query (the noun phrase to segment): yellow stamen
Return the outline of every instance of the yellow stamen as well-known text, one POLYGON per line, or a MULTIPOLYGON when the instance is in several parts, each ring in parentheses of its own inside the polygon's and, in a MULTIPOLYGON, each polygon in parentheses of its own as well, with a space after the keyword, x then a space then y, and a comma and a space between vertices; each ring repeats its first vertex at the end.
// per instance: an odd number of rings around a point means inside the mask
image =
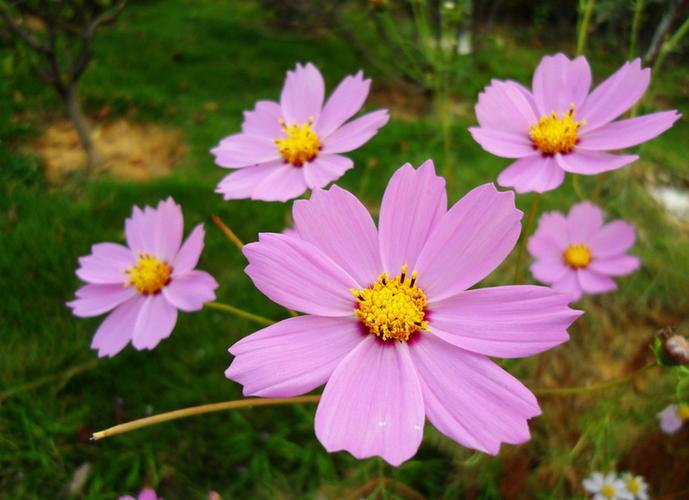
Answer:
POLYGON ((585 244, 572 244, 567 248, 563 254, 563 260, 568 266, 575 269, 588 267, 592 259, 590 250, 585 244))
POLYGON ((425 318, 426 296, 422 289, 417 286, 417 275, 414 271, 409 278, 407 274, 408 265, 402 267, 401 274, 393 279, 389 278, 386 273, 382 273, 370 287, 359 290, 355 289, 350 290, 356 299, 357 307, 355 314, 367 329, 369 333, 373 334, 385 341, 392 339, 400 341, 407 341, 412 335, 420 330, 426 330, 428 322, 425 318))
POLYGON ((134 286, 140 294, 153 294, 158 292, 169 283, 172 271, 172 267, 166 263, 146 253, 141 253, 138 257, 137 262, 126 271, 129 276, 128 286, 134 286))
POLYGON ((677 415, 680 419, 684 421, 689 420, 689 404, 680 404, 677 408, 677 415))
POLYGON ((555 112, 548 115, 542 115, 537 124, 531 127, 529 135, 536 148, 544 155, 553 155, 559 153, 570 153, 574 148, 578 141, 577 130, 587 122, 583 121, 575 121, 574 104, 571 104, 570 109, 565 113, 561 115, 555 112))
POLYGON ((627 481, 626 484, 627 489, 630 493, 635 494, 639 492, 640 488, 640 483, 634 477, 630 477, 627 481))
POLYGON ((604 497, 609 498, 615 498, 616 496, 616 492, 615 488, 611 485, 610 484, 606 484, 601 488, 600 492, 604 497))
POLYGON ((312 128, 312 120, 301 125, 297 123, 291 126, 286 125, 282 122, 283 126, 282 130, 287 137, 275 139, 274 141, 281 155, 285 161, 295 166, 299 167, 316 157, 321 148, 321 143, 319 137, 312 128))

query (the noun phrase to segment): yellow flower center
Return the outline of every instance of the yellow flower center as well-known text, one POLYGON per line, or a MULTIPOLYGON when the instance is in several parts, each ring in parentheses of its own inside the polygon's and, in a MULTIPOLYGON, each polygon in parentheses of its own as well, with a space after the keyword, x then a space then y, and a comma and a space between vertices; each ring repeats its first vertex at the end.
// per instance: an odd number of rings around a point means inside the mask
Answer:
POLYGON ((590 263, 592 258, 589 248, 583 244, 572 244, 567 248, 563 254, 563 260, 568 266, 575 269, 587 267, 590 263))
POLYGON ((601 488, 600 492, 604 497, 609 498, 613 498, 616 496, 616 492, 615 488, 611 485, 610 484, 606 484, 601 488))
POLYGON ((308 122, 301 125, 297 123, 291 126, 285 125, 284 121, 280 121, 283 126, 282 130, 287 137, 275 139, 274 141, 281 155, 285 161, 295 166, 299 167, 316 157, 321 148, 321 143, 319 137, 312 128, 312 119, 308 122))
POLYGON ((542 115, 537 124, 531 127, 529 135, 536 148, 544 155, 553 155, 559 153, 570 153, 574 148, 578 141, 577 130, 587 122, 583 121, 575 121, 574 104, 572 104, 567 112, 562 115, 554 112, 548 115, 542 115))
POLYGON ((627 488, 630 493, 635 494, 639 492, 640 490, 640 483, 636 479, 632 477, 627 480, 626 485, 627 488))
POLYGON ((171 266, 155 257, 145 253, 141 253, 138 258, 136 263, 127 270, 129 277, 127 285, 135 287, 139 293, 146 294, 153 294, 158 292, 169 283, 172 270, 171 266))
POLYGON ((400 341, 407 341, 412 335, 420 330, 426 330, 428 322, 425 318, 425 308, 427 304, 427 299, 423 290, 416 285, 417 276, 415 271, 408 280, 406 263, 402 268, 401 274, 393 279, 389 278, 386 273, 382 273, 374 284, 361 290, 351 289, 357 303, 355 314, 371 334, 375 335, 385 341, 392 339, 400 341))
POLYGON ((689 420, 689 404, 680 404, 677 409, 677 415, 680 419, 684 421, 689 420))

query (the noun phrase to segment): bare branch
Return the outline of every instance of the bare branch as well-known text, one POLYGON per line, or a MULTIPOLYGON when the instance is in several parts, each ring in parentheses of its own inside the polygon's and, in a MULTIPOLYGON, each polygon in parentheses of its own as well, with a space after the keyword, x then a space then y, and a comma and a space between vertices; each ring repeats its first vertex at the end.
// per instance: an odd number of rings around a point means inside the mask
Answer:
POLYGON ((2 18, 8 29, 24 42, 28 46, 35 51, 49 56, 51 53, 50 47, 40 42, 29 32, 21 28, 21 27, 14 19, 10 10, 3 1, 0 5, 0 17, 2 18))

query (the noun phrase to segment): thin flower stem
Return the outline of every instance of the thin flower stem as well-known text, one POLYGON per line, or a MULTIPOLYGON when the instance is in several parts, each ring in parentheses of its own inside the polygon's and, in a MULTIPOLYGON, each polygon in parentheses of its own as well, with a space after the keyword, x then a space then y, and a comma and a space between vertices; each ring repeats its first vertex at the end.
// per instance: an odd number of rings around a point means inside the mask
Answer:
POLYGON ((638 41, 638 37, 644 5, 644 0, 635 0, 634 13, 631 31, 630 40, 629 50, 628 55, 628 60, 632 60, 636 53, 638 41))
POLYGON ((515 267, 515 276, 514 278, 515 284, 520 284, 522 276, 521 273, 521 269, 526 243, 531 228, 541 199, 541 193, 534 193, 531 206, 527 218, 521 237, 518 248, 518 252, 515 267))
POLYGON ((93 359, 85 363, 71 367, 64 371, 56 374, 47 375, 39 378, 33 381, 10 388, 0 393, 0 404, 7 399, 23 392, 33 390, 53 382, 57 380, 63 385, 80 373, 93 369, 97 366, 97 359, 93 359))
POLYGON ((599 391, 626 384, 638 376, 656 366, 655 361, 633 372, 622 378, 603 383, 588 386, 557 388, 548 388, 534 389, 533 393, 538 396, 562 396, 584 394, 586 393, 599 391))
POLYGON ((586 195, 584 194, 580 184, 580 176, 577 174, 572 174, 572 185, 575 192, 577 196, 580 200, 584 200, 587 199, 586 195))
POLYGON ((586 42, 588 34, 590 21, 591 16, 595 2, 595 0, 580 0, 580 7, 582 16, 577 38, 577 55, 583 55, 586 48, 586 42))
POLYGON ((227 304, 215 302, 206 302, 203 306, 210 308, 230 313, 266 326, 272 325, 276 321, 264 317, 227 304))
POLYGON ((217 215, 211 215, 213 221, 220 229, 233 244, 241 251, 243 248, 244 244, 228 226, 222 222, 222 221, 217 215))
POLYGON ((168 421, 185 418, 197 415, 221 411, 255 407, 258 406, 268 406, 298 404, 307 403, 317 403, 320 399, 321 395, 308 395, 290 398, 252 398, 214 403, 180 409, 143 418, 122 424, 117 425, 104 430, 93 433, 91 437, 91 441, 97 441, 107 437, 125 433, 142 428, 168 421))

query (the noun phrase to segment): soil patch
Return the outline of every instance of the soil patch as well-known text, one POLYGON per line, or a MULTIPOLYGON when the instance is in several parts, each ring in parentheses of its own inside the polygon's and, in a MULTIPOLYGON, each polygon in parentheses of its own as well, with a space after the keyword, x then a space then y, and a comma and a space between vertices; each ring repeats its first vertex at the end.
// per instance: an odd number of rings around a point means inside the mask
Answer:
MULTIPOLYGON (((124 180, 143 180, 167 175, 184 155, 187 149, 180 132, 151 124, 134 123, 123 118, 93 126, 93 137, 102 161, 97 170, 96 175, 105 175, 124 180)), ((36 142, 36 150, 46 170, 46 177, 53 182, 58 182, 71 173, 84 168, 87 160, 73 127, 69 121, 62 120, 48 126, 36 142)))

